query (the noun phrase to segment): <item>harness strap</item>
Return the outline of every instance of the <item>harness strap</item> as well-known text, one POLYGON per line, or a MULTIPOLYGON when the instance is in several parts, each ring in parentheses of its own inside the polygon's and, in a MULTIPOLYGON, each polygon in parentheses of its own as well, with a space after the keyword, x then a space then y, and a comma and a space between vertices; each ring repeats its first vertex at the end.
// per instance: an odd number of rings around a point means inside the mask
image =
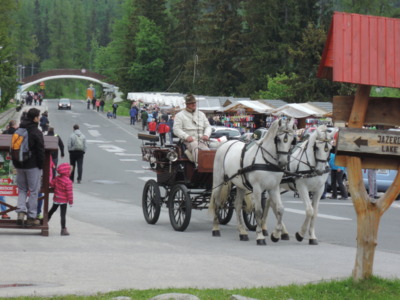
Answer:
POLYGON ((231 180, 235 177, 239 175, 241 175, 244 181, 243 183, 246 188, 251 191, 253 190, 253 189, 252 185, 248 181, 245 175, 247 173, 254 171, 261 171, 280 172, 284 172, 282 169, 277 166, 273 164, 252 164, 252 165, 239 169, 236 174, 232 175, 233 176, 227 177, 225 174, 224 181, 226 182, 231 180))

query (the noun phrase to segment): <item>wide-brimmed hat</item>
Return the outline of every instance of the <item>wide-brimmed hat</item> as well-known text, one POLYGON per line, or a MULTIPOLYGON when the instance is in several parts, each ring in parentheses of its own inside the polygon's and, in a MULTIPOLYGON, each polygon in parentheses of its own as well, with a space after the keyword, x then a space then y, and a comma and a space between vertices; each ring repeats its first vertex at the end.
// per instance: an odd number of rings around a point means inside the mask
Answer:
POLYGON ((191 94, 187 94, 184 98, 185 99, 185 103, 187 104, 196 103, 196 101, 195 97, 191 94))

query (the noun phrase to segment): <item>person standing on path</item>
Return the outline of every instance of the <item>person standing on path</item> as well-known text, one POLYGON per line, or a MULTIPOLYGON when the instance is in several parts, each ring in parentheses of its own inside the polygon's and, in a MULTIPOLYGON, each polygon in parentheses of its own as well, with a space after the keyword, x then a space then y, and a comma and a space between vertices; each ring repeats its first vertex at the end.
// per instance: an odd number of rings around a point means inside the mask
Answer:
POLYGON ((71 179, 69 178, 71 171, 71 166, 67 163, 63 163, 57 168, 58 176, 51 181, 50 186, 54 187, 54 191, 53 204, 49 212, 48 217, 48 222, 56 210, 60 207, 61 227, 61 235, 66 236, 70 235, 66 227, 66 221, 67 205, 69 204, 71 208, 73 204, 73 185, 71 179))
POLYGON ((20 128, 27 128, 28 136, 29 149, 31 153, 30 157, 25 161, 21 162, 13 158, 13 164, 17 171, 17 179, 16 179, 19 192, 16 211, 18 215, 17 222, 18 225, 24 225, 24 219, 26 214, 28 218, 25 225, 30 226, 35 226, 40 224, 39 220, 36 219, 37 215, 37 205, 38 193, 40 189, 42 170, 45 157, 45 151, 43 134, 38 127, 40 114, 40 110, 32 107, 27 113, 25 118, 21 121, 20 128))
POLYGON ((116 119, 118 104, 116 103, 115 102, 112 106, 113 110, 113 118, 116 119))
POLYGON ((148 113, 147 113, 146 109, 143 109, 141 113, 142 127, 142 131, 146 130, 148 117, 148 113))
POLYGON ((70 163, 73 168, 70 177, 71 181, 74 182, 75 167, 77 164, 77 183, 80 184, 82 179, 83 167, 83 161, 87 148, 86 141, 85 137, 80 130, 78 124, 73 125, 73 132, 69 138, 68 143, 68 148, 70 159, 70 163))
POLYGON ((100 112, 104 112, 104 109, 105 103, 104 99, 101 99, 100 104, 100 112))
POLYGON ((136 106, 132 106, 130 110, 130 125, 135 125, 136 119, 136 117, 138 113, 137 107, 136 106))

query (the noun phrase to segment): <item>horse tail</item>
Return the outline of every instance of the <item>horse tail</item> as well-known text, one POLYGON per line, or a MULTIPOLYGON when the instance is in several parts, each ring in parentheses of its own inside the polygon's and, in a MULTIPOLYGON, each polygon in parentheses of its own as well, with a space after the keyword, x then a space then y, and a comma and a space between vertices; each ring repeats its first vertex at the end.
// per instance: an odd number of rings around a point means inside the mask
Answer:
POLYGON ((225 184, 224 184, 221 189, 220 198, 220 205, 224 204, 228 198, 230 194, 232 188, 232 184, 233 183, 229 182, 225 184))
POLYGON ((208 210, 209 214, 212 214, 213 215, 215 211, 215 188, 212 192, 212 193, 210 197, 210 201, 208 210))
POLYGON ((248 193, 245 193, 244 199, 246 206, 246 211, 247 213, 251 213, 253 209, 252 194, 251 192, 246 192, 248 193))

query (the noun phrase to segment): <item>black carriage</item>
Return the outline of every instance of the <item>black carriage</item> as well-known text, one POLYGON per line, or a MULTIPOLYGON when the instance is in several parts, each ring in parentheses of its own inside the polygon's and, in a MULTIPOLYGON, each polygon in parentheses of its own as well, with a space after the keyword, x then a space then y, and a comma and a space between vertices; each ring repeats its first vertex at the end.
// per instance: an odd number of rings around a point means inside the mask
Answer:
MULTIPOLYGON (((199 210, 208 209, 209 202, 212 190, 212 180, 213 164, 216 150, 199 151, 198 168, 185 154, 185 145, 181 142, 171 145, 160 146, 157 143, 159 139, 158 136, 138 133, 138 138, 142 140, 143 144, 141 148, 143 160, 149 162, 150 167, 156 174, 156 180, 152 179, 148 180, 144 187, 142 197, 142 206, 145 219, 149 224, 156 224, 159 218, 162 205, 168 207, 170 222, 175 231, 185 231, 190 222, 192 209, 197 209, 199 210)), ((220 224, 226 224, 231 220, 233 213, 233 209, 234 190, 233 190, 224 208, 220 210, 219 215, 220 224)))

